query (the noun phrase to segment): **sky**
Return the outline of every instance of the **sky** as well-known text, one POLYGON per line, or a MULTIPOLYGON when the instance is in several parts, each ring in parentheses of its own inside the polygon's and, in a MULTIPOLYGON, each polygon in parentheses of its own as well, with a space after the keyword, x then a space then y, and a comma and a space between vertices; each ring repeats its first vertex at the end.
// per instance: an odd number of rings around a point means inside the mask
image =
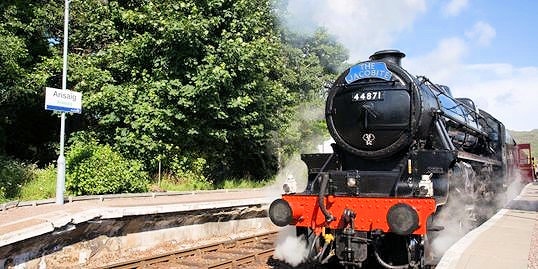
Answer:
POLYGON ((386 49, 397 49, 407 54, 401 64, 412 74, 425 76, 435 83, 449 86, 454 97, 467 97, 472 99, 479 108, 485 110, 505 124, 509 130, 528 131, 538 128, 538 1, 532 0, 429 0, 289 0, 287 25, 295 31, 310 32, 319 27, 323 27, 348 49, 350 55, 349 64, 365 60, 376 51, 386 49))

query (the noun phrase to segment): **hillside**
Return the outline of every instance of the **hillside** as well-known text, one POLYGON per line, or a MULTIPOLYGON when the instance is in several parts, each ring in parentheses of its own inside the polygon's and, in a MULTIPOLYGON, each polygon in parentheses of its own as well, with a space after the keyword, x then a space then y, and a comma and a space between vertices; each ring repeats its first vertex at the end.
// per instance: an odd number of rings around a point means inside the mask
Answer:
POLYGON ((509 130, 510 134, 513 136, 517 143, 529 143, 531 144, 532 156, 538 157, 538 129, 534 129, 531 131, 513 131, 509 130))

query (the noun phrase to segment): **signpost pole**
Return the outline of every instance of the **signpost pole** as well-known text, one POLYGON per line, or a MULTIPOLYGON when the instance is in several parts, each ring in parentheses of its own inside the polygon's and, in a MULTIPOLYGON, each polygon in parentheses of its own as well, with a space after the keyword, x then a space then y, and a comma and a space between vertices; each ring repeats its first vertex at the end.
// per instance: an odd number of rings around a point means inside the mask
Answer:
POLYGON ((64 204, 64 200, 65 178, 65 167, 66 163, 64 155, 64 145, 65 123, 65 112, 61 112, 60 143, 60 154, 57 161, 57 173, 56 196, 56 204, 60 205, 64 204))
MULTIPOLYGON (((57 173, 56 196, 56 204, 60 205, 64 204, 65 174, 65 168, 64 145, 65 123, 65 112, 61 112, 61 116, 60 139, 60 153, 57 162, 57 173)), ((67 61, 68 39, 68 33, 69 11, 69 0, 65 0, 64 21, 64 33, 63 56, 63 63, 62 86, 62 90, 67 90, 67 61)))

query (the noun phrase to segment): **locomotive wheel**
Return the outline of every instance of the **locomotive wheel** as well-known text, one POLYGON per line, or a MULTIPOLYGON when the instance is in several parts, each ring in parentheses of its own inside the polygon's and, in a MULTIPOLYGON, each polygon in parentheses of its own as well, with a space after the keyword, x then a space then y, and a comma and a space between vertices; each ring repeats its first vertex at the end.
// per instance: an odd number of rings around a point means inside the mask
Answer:
POLYGON ((334 260, 329 257, 331 254, 331 248, 326 246, 326 249, 323 249, 325 243, 323 237, 315 235, 311 229, 305 228, 297 228, 297 236, 303 236, 307 243, 308 253, 307 259, 304 265, 305 267, 299 266, 299 268, 335 268, 334 260))
POLYGON ((311 237, 307 240, 309 249, 308 260, 309 263, 315 265, 321 265, 324 259, 328 254, 329 256, 329 249, 323 249, 324 245, 324 241, 321 236, 317 236, 312 233, 311 237))
POLYGON ((433 252, 431 248, 430 236, 428 236, 428 232, 423 238, 424 242, 423 251, 423 255, 421 261, 421 268, 428 269, 433 268, 432 264, 435 259, 433 252))
POLYGON ((316 249, 319 249, 320 247, 319 237, 315 235, 311 229, 305 228, 297 228, 297 236, 302 236, 305 240, 307 244, 306 245, 306 246, 308 250, 308 255, 306 260, 303 265, 304 266, 300 266, 297 268, 318 268, 316 263, 314 259, 316 257, 317 253, 316 249))

